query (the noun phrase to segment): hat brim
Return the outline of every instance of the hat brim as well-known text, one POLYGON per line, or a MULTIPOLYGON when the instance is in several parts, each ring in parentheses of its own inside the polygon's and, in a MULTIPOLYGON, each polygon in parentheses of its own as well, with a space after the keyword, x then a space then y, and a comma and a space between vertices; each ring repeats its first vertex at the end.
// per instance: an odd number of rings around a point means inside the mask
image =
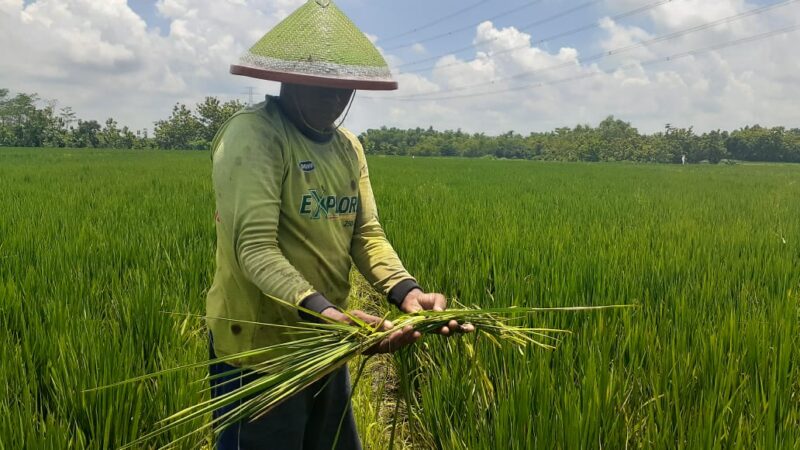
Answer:
POLYGON ((280 72, 234 64, 230 66, 230 73, 236 75, 278 82, 314 86, 326 87, 344 89, 386 91, 399 89, 397 81, 369 80, 347 79, 287 72, 280 72))

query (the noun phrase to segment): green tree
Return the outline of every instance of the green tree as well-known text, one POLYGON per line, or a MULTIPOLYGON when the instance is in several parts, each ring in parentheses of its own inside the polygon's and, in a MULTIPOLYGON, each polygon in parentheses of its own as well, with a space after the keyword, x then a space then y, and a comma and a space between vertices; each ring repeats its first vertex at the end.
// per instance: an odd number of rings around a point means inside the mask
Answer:
POLYGON ((176 104, 173 108, 171 118, 155 122, 154 136, 155 142, 158 147, 162 149, 201 149, 206 148, 207 144, 202 135, 203 130, 203 126, 193 114, 187 106, 183 104, 176 104))
POLYGON ((728 157, 728 152, 725 143, 726 135, 722 132, 718 130, 701 135, 698 141, 698 149, 703 159, 715 164, 728 157))
POLYGON ((105 123, 105 125, 98 134, 99 145, 104 148, 109 148, 114 149, 123 148, 120 133, 117 122, 112 118, 108 118, 105 123))
POLYGON ((598 138, 595 145, 599 147, 596 152, 600 160, 609 161, 615 161, 636 160, 640 149, 640 136, 637 129, 632 127, 630 123, 617 119, 613 116, 609 116, 601 122, 596 130, 598 138))
POLYGON ((148 149, 154 148, 154 145, 151 138, 150 138, 146 129, 141 130, 137 130, 135 133, 135 139, 132 148, 137 150, 148 149))
POLYGON ((14 145, 14 137, 10 126, 6 123, 8 119, 6 111, 7 111, 7 106, 9 99, 9 89, 0 88, 0 146, 9 146, 14 145))
POLYGON ((12 145, 21 146, 32 146, 41 145, 41 130, 39 126, 42 122, 36 119, 36 106, 35 104, 38 100, 38 96, 29 94, 20 93, 8 99, 8 91, 4 90, 3 100, 0 106, 0 123, 6 130, 12 145))
POLYGON ((84 148, 87 147, 94 148, 99 147, 100 143, 99 134, 102 129, 101 125, 96 121, 92 120, 88 121, 78 120, 78 123, 72 134, 72 140, 76 147, 84 148))
POLYGON ((124 127, 120 130, 119 139, 120 148, 127 149, 133 149, 136 144, 136 135, 126 126, 122 126, 124 127))
POLYGON ((206 97, 196 108, 196 113, 197 120, 202 127, 200 131, 202 139, 210 144, 219 130, 225 122, 237 112, 244 108, 244 104, 237 100, 230 101, 223 103, 218 99, 214 97, 206 97))
POLYGON ((667 124, 664 133, 657 136, 661 142, 659 142, 660 156, 661 162, 680 163, 684 155, 688 162, 695 163, 702 160, 702 156, 698 150, 697 139, 692 127, 686 128, 675 128, 667 124))

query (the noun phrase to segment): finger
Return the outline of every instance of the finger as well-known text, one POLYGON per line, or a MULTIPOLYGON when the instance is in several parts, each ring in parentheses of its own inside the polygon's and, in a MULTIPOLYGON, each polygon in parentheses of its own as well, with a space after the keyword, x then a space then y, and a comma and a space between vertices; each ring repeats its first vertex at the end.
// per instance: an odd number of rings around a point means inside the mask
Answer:
POLYGON ((416 331, 411 331, 413 332, 408 333, 403 344, 403 347, 412 345, 416 343, 420 338, 422 334, 416 331))
POLYGON ((383 331, 388 331, 394 328, 395 326, 393 322, 387 319, 381 318, 380 317, 379 322, 383 331))
POLYGON ((414 301, 409 301, 409 304, 404 308, 406 313, 412 314, 420 311, 424 309, 420 304, 418 299, 414 301))
POLYGON ((457 321, 456 320, 452 320, 448 323, 448 327, 451 333, 454 333, 460 330, 460 327, 457 321))
POLYGON ((416 302, 419 310, 428 310, 432 309, 434 302, 434 294, 428 293, 422 293, 416 296, 416 302))
POLYGON ((392 336, 391 343, 391 351, 393 352, 398 350, 406 346, 414 343, 418 339, 421 334, 417 332, 409 325, 407 326, 397 332, 392 336))
POLYGON ((404 337, 403 345, 410 345, 414 343, 418 340, 421 335, 422 334, 415 330, 408 324, 403 330, 404 334, 403 339, 404 337))
POLYGON ((376 317, 366 313, 360 310, 353 310, 349 312, 353 316, 367 323, 372 324, 376 323, 380 319, 376 317))
POLYGON ((439 334, 446 336, 450 336, 461 330, 460 329, 459 325, 456 320, 451 320, 439 330, 439 334))
POLYGON ((460 326, 461 332, 466 333, 471 333, 475 331, 475 326, 469 323, 467 323, 460 326))
POLYGON ((391 336, 386 338, 374 346, 370 349, 368 354, 374 354, 391 353, 391 346, 390 342, 391 336))
POLYGON ((399 330, 397 335, 392 345, 395 346, 395 349, 398 349, 408 344, 409 342, 409 335, 414 332, 411 327, 407 325, 401 330, 399 330))
POLYGON ((395 352, 404 346, 404 334, 402 330, 398 330, 390 335, 390 337, 384 341, 386 344, 386 352, 389 353, 395 352))
POLYGON ((371 315, 359 310, 354 310, 350 313, 359 319, 372 326, 376 327, 381 324, 383 329, 386 330, 393 328, 395 326, 392 322, 376 316, 371 315))
POLYGON ((446 309, 447 305, 447 301, 443 294, 433 294, 433 308, 431 308, 435 311, 443 311, 446 309))

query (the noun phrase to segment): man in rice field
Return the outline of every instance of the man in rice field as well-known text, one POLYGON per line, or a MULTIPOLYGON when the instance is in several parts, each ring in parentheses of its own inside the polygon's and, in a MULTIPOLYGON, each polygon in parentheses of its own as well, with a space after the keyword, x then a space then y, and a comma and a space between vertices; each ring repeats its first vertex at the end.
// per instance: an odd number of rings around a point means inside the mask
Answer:
MULTIPOLYGON (((354 135, 334 124, 351 102, 356 90, 392 90, 398 88, 381 54, 335 5, 325 0, 310 0, 257 42, 230 70, 234 74, 282 82, 280 95, 236 113, 222 128, 213 143, 213 179, 217 208, 217 270, 207 299, 212 359, 288 341, 292 337, 280 328, 260 326, 254 322, 292 325, 312 318, 280 305, 269 297, 290 301, 337 321, 349 322, 345 311, 352 262, 377 291, 403 312, 446 308, 444 295, 424 292, 405 269, 387 239, 379 223, 362 146, 354 135)), ((348 411, 339 435, 337 449, 360 449, 360 444, 349 403, 350 385, 346 367, 323 379, 254 422, 242 421, 218 434, 217 449, 331 449, 344 411, 348 411)), ((212 396, 219 396, 257 378, 252 371, 243 379, 224 375, 235 367, 219 363, 212 366, 213 382, 212 396)), ((392 352, 419 339, 421 334, 408 327, 394 333, 372 351, 392 352)), ((445 335, 473 329, 453 321, 440 331, 445 335)), ((357 310, 349 313, 369 323, 379 324, 381 319, 357 310)), ((250 359, 239 360, 236 365, 245 368, 262 361, 250 359)))

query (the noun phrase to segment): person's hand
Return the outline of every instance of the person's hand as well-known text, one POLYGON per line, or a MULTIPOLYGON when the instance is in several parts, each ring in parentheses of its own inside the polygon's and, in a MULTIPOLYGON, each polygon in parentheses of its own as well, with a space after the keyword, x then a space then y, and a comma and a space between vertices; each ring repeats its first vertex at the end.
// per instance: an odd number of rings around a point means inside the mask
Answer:
MULTIPOLYGON (((413 313, 424 310, 443 311, 446 309, 447 301, 443 294, 435 293, 425 293, 418 289, 414 289, 407 294, 399 308, 406 313, 413 313)), ((439 329, 439 333, 445 336, 449 336, 455 333, 469 333, 475 331, 473 324, 460 324, 455 320, 451 320, 448 324, 439 329)))
MULTIPOLYGON (((409 324, 402 329, 395 331, 382 341, 363 353, 369 355, 381 353, 391 353, 397 351, 406 346, 414 343, 421 337, 421 333, 414 330, 409 324)), ((353 310, 348 313, 362 321, 375 327, 380 326, 382 330, 387 331, 394 329, 394 324, 390 321, 371 315, 359 310, 353 310)), ((352 324, 353 322, 349 316, 334 308, 329 308, 324 310, 321 314, 326 317, 338 322, 352 324)))

